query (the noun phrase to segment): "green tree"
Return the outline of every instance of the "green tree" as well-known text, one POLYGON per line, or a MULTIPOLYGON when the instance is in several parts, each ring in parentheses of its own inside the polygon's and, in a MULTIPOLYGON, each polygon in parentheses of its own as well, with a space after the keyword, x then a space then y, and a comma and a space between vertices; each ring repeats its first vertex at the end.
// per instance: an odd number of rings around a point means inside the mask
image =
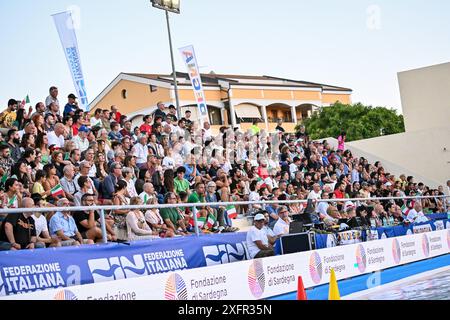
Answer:
POLYGON ((405 131, 404 120, 402 115, 398 115, 396 110, 383 107, 378 107, 366 106, 360 103, 348 105, 337 102, 329 107, 322 107, 319 112, 314 113, 311 118, 305 119, 303 123, 307 131, 312 139, 322 139, 328 137, 338 137, 343 130, 347 135, 346 141, 352 141, 371 138, 386 135, 401 133, 405 131))

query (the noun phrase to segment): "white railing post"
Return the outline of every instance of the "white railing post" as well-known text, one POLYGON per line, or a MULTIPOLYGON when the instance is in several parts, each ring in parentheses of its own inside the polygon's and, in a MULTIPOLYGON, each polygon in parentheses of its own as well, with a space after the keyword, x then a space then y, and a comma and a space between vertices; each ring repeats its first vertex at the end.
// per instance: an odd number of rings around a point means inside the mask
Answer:
POLYGON ((103 242, 105 245, 107 242, 107 238, 106 221, 105 216, 104 209, 101 209, 100 212, 101 227, 103 242))
POLYGON ((196 207, 193 207, 194 226, 195 231, 197 238, 200 234, 198 226, 197 212, 198 212, 196 207))

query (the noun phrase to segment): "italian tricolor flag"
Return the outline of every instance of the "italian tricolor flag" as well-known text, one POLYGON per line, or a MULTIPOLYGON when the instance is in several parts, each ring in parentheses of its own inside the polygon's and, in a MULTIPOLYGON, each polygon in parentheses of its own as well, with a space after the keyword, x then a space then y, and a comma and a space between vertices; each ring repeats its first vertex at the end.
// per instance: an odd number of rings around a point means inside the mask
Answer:
POLYGON ((51 190, 51 194, 53 197, 57 197, 63 194, 64 192, 61 185, 59 184, 57 185, 53 188, 51 190))
POLYGON ((212 229, 215 224, 217 220, 215 216, 211 214, 208 215, 207 223, 207 227, 210 229, 212 229))
POLYGON ((25 107, 25 105, 30 103, 29 95, 28 94, 24 100, 22 100, 21 105, 23 107, 25 107))
POLYGON ((236 207, 233 205, 231 205, 226 207, 226 211, 228 216, 228 218, 232 219, 236 219, 237 218, 237 214, 236 207))
MULTIPOLYGON (((197 218, 198 228, 203 228, 206 222, 206 217, 201 217, 200 214, 197 214, 197 218)), ((193 217, 191 218, 190 218, 189 222, 191 226, 195 227, 195 222, 193 217)))
POLYGON ((405 204, 401 207, 402 212, 406 217, 411 209, 405 204))

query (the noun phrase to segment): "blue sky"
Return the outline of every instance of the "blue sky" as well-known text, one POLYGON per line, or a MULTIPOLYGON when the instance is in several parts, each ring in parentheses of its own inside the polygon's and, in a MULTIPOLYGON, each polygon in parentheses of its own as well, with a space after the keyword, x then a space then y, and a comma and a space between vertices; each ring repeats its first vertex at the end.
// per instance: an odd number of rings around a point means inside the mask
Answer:
MULTIPOLYGON (((332 84, 352 88, 354 92, 353 101, 401 109, 397 72, 450 61, 450 1, 444 0, 341 0, 286 0, 282 1, 260 0, 181 0, 182 15, 170 15, 177 71, 186 71, 176 48, 193 44, 203 72, 208 72, 274 76, 332 84)), ((164 12, 153 8, 148 0, 97 0, 93 1, 81 0, 0 0, 0 110, 5 107, 9 98, 21 99, 28 93, 33 104, 44 100, 51 85, 60 87, 60 100, 65 102, 65 97, 74 90, 70 74, 51 15, 73 7, 79 14, 77 34, 88 96, 91 102, 120 72, 171 73, 171 66, 164 12)))

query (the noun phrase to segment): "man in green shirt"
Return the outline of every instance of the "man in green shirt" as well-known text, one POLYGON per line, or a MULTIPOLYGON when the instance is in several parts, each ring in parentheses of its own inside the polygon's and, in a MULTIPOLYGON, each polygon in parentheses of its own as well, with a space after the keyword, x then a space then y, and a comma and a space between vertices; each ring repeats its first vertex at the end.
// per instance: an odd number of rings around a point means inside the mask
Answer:
POLYGON ((189 189, 190 185, 188 181, 189 180, 184 179, 184 176, 186 172, 186 168, 182 166, 178 168, 176 172, 177 174, 176 178, 174 180, 174 184, 175 192, 178 194, 180 194, 180 192, 187 192, 189 195, 189 189))
MULTIPOLYGON (((176 235, 183 234, 188 234, 182 215, 178 212, 177 208, 163 208, 159 211, 161 216, 168 228, 173 230, 176 235), (177 231, 180 230, 182 231, 177 231)), ((176 204, 177 200, 177 197, 175 193, 170 192, 166 194, 164 201, 165 204, 176 204)))
MULTIPOLYGON (((205 188, 205 184, 202 182, 200 182, 195 185, 195 192, 194 192, 190 195, 188 199, 188 203, 206 203, 205 194, 206 190, 205 188)), ((203 218, 207 219, 207 218, 209 214, 216 218, 217 218, 215 214, 214 215, 214 211, 211 207, 203 206, 197 206, 196 208, 200 217, 203 218)), ((203 228, 207 230, 207 225, 205 224, 203 228)))

